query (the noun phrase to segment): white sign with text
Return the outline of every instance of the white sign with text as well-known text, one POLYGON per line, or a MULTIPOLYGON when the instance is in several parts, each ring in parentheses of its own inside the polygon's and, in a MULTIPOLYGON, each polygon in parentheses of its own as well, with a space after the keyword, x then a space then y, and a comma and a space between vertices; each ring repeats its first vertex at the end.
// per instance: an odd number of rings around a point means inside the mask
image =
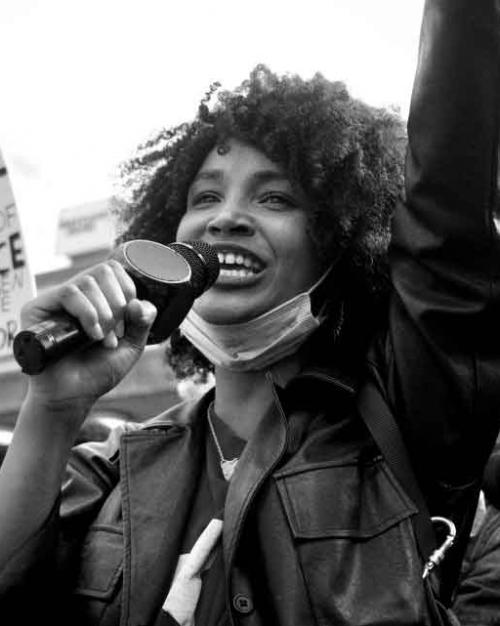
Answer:
POLYGON ((12 345, 14 336, 20 329, 20 311, 23 304, 34 297, 35 291, 34 280, 29 270, 26 255, 26 250, 10 181, 3 157, 0 152, 0 362, 12 359, 12 345))

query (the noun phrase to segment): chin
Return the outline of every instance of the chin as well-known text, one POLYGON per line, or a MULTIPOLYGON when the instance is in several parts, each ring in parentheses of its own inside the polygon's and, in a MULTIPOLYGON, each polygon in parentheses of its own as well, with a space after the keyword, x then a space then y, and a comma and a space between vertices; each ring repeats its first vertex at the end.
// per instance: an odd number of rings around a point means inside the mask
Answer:
POLYGON ((250 309, 246 306, 228 301, 224 303, 220 302, 220 298, 217 298, 217 302, 213 301, 202 301, 200 297, 200 301, 196 302, 194 306, 194 311, 208 323, 223 325, 247 322, 263 313, 254 307, 250 309))

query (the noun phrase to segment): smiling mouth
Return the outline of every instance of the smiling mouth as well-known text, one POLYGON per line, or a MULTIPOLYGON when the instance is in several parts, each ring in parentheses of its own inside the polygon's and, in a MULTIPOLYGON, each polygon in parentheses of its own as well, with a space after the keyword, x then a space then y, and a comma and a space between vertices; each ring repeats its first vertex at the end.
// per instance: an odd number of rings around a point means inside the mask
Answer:
POLYGON ((222 278, 239 278, 252 277, 260 273, 264 268, 263 264, 255 257, 249 254, 241 252, 224 252, 218 251, 218 257, 220 265, 220 272, 219 276, 222 278))

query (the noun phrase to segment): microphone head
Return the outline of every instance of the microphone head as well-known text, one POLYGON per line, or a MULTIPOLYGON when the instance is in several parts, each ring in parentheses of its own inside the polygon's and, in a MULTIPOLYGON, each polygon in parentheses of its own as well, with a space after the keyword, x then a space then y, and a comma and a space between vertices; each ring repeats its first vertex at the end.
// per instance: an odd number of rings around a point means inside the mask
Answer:
POLYGON ((168 247, 176 251, 184 257, 190 266, 192 271, 191 282, 192 291, 195 298, 211 287, 218 277, 220 269, 220 265, 215 248, 205 242, 198 240, 183 242, 175 242, 168 244, 168 247))
POLYGON ((159 304, 166 293, 165 288, 185 287, 189 289, 195 299, 214 283, 218 276, 220 270, 220 266, 216 250, 208 244, 202 241, 173 242, 166 245, 155 241, 138 239, 128 241, 122 244, 112 252, 109 258, 118 260, 133 279, 138 289, 138 297, 151 300, 155 305, 159 304))
POLYGON ((131 240, 120 245, 113 253, 111 257, 119 261, 134 281, 139 299, 146 299, 153 303, 158 311, 157 317, 150 330, 147 342, 151 344, 162 342, 179 325, 187 314, 195 299, 210 287, 216 280, 220 270, 220 265, 215 248, 202 241, 175 242, 165 245, 154 241, 144 240, 131 240))

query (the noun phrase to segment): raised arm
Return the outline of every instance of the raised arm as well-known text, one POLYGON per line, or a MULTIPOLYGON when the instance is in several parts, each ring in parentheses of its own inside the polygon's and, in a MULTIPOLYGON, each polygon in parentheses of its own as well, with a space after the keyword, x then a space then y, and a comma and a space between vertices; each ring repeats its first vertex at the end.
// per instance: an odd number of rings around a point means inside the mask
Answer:
MULTIPOLYGON (((394 251, 400 261, 413 256, 429 273, 429 278, 444 279, 446 290, 456 297, 461 307, 463 299, 481 306, 489 300, 500 266, 500 251, 492 219, 496 201, 498 136, 500 93, 500 23, 498 3, 493 0, 426 0, 418 63, 412 98, 408 128, 409 144, 407 167, 407 205, 396 216, 394 232, 394 251)), ((400 273, 395 263, 395 279, 408 283, 406 272, 400 273)))
POLYGON ((409 142, 406 171, 406 199, 395 215, 390 256, 394 296, 391 302, 389 340, 385 343, 388 399, 402 428, 422 491, 432 515, 442 515, 455 521, 459 538, 445 561, 443 598, 451 594, 472 522, 483 469, 496 437, 500 420, 500 241, 492 218, 497 205, 500 98, 500 6, 496 0, 425 0, 420 49, 408 124, 409 142))
POLYGON ((500 103, 500 5, 494 0, 426 0, 418 62, 408 125, 409 139, 406 179, 406 201, 395 217, 391 253, 392 275, 395 293, 391 311, 391 340, 394 366, 392 372, 393 400, 432 511, 443 509, 452 498, 452 488, 457 490, 454 497, 461 499, 460 488, 470 482, 479 480, 498 428, 500 413, 500 243, 492 218, 496 207, 500 103))

